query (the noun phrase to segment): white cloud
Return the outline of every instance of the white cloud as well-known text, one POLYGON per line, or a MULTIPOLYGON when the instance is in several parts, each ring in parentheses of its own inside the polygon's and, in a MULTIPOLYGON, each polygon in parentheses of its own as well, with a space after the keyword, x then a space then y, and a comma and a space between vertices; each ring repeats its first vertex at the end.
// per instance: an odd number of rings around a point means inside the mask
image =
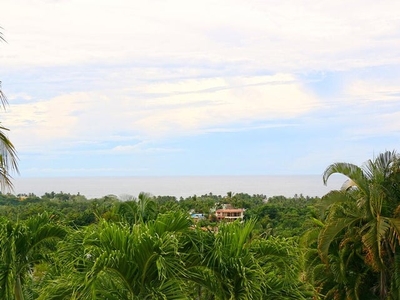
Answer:
POLYGON ((297 124, 285 123, 270 123, 272 124, 254 125, 244 126, 241 124, 237 127, 228 126, 226 127, 217 127, 205 130, 205 132, 217 132, 221 133, 232 132, 242 132, 256 130, 272 128, 287 127, 299 126, 297 124))
MULTIPOLYGON (((319 105, 318 99, 306 93, 294 77, 286 74, 278 74, 274 76, 244 77, 233 77, 227 80, 222 78, 189 80, 185 80, 172 83, 146 83, 136 90, 136 96, 129 96, 129 90, 102 90, 95 92, 77 92, 66 94, 50 99, 32 103, 13 104, 4 117, 4 123, 12 129, 12 133, 21 148, 48 147, 66 146, 79 143, 90 143, 90 141, 113 141, 128 139, 142 141, 151 138, 165 138, 172 136, 192 134, 213 131, 223 128, 228 131, 231 126, 235 130, 241 126, 251 128, 255 122, 277 120, 281 118, 290 119, 316 109, 319 105)), ((130 146, 122 146, 114 150, 122 151, 133 150, 130 146)))
POLYGON ((48 65, 103 61, 120 61, 127 59, 139 61, 147 58, 178 59, 185 61, 204 59, 211 61, 247 62, 248 67, 290 71, 306 68, 340 69, 400 62, 396 51, 400 36, 398 30, 400 23, 398 15, 400 3, 389 1, 316 1, 270 1, 266 2, 229 0, 213 1, 185 1, 181 0, 163 1, 95 1, 91 0, 49 1, 6 0, 2 5, 0 17, 9 44, 3 46, 0 61, 1 65, 48 65))
POLYGON ((15 99, 23 100, 27 102, 31 101, 32 99, 33 101, 33 97, 24 92, 20 93, 14 94, 10 97, 8 97, 8 100, 11 101, 15 99))
POLYGON ((78 174, 85 174, 102 173, 106 174, 112 172, 116 173, 120 172, 122 173, 134 170, 134 171, 141 172, 148 170, 145 168, 140 168, 132 169, 132 167, 120 168, 46 168, 41 167, 37 168, 29 168, 25 169, 27 174, 31 174, 37 177, 37 174, 45 174, 46 176, 59 175, 69 174, 73 173, 78 174))
POLYGON ((376 101, 380 102, 391 101, 399 101, 400 97, 400 85, 391 83, 392 79, 390 78, 386 78, 383 80, 363 80, 365 81, 358 80, 350 84, 346 91, 351 98, 356 101, 376 101))
POLYGON ((358 125, 347 129, 347 135, 354 141, 375 138, 380 138, 391 137, 389 141, 386 141, 385 145, 386 149, 393 149, 398 148, 398 141, 400 137, 400 133, 398 129, 400 128, 400 112, 397 111, 392 113, 379 113, 381 114, 371 112, 359 118, 359 122, 358 125))
POLYGON ((180 150, 163 147, 162 139, 211 132, 235 132, 275 126, 293 126, 316 122, 310 138, 318 140, 316 131, 336 127, 341 142, 383 134, 397 134, 399 115, 390 109, 398 102, 399 89, 396 74, 382 74, 382 81, 371 80, 364 67, 385 66, 395 69, 400 62, 398 47, 400 40, 400 2, 367 0, 343 1, 273 1, 206 0, 202 1, 170 0, 163 1, 93 0, 54 1, 50 0, 3 0, 0 12, 0 26, 8 43, 0 45, 0 80, 14 85, 3 86, 11 104, 6 113, 1 115, 2 124, 11 128, 10 136, 19 151, 58 155, 91 151, 98 155, 109 153, 113 154, 176 151, 180 150), (328 90, 332 86, 329 77, 305 88, 295 75, 317 72, 331 73, 337 70, 348 70, 339 91, 335 94, 328 90), (361 71, 363 80, 351 82, 361 71), (312 88, 325 98, 320 99, 313 95, 312 88))
MULTIPOLYGON (((185 94, 174 94, 154 99, 147 105, 148 110, 135 124, 150 134, 161 135, 189 131, 200 131, 235 123, 246 124, 262 120, 275 120, 279 118, 292 118, 313 110, 319 105, 317 99, 304 92, 299 84, 294 82, 293 78, 286 78, 286 82, 281 82, 281 75, 277 75, 277 83, 272 84, 274 76, 248 79, 244 78, 237 78, 226 81, 218 79, 209 91, 205 90, 201 93, 185 94)), ((182 83, 186 90, 191 87, 197 92, 198 82, 189 80, 182 83)), ((150 88, 163 91, 156 85, 150 88)), ((180 88, 176 85, 175 89, 180 88)))
POLYGON ((176 148, 154 147, 150 145, 146 142, 142 142, 134 145, 120 145, 113 148, 112 148, 110 152, 116 154, 122 154, 141 153, 162 153, 179 152, 183 150, 181 149, 176 148))
POLYGON ((54 147, 61 141, 66 142, 75 136, 79 136, 79 122, 78 113, 87 111, 89 95, 85 94, 72 93, 45 100, 11 105, 3 116, 4 123, 7 127, 12 128, 11 135, 12 133, 14 143, 23 149, 28 149, 33 150, 38 147, 41 148, 54 147))
POLYGON ((353 82, 349 82, 347 87, 344 90, 345 97, 342 98, 343 109, 353 111, 357 111, 357 113, 348 114, 347 117, 352 119, 345 122, 354 124, 346 129, 349 140, 357 140, 375 137, 379 137, 399 135, 400 121, 399 105, 400 101, 400 86, 397 84, 398 78, 390 76, 377 79, 354 80, 353 82))

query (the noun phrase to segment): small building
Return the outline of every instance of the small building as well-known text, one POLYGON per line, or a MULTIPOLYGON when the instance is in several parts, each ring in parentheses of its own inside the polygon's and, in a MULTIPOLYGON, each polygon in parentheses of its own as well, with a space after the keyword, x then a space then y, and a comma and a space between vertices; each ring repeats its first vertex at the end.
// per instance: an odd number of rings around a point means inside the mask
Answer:
POLYGON ((216 216, 219 221, 223 220, 228 221, 243 220, 244 216, 244 213, 245 209, 243 208, 225 208, 221 209, 217 209, 215 213, 216 216))
POLYGON ((191 213, 191 218, 192 218, 194 222, 196 222, 200 220, 204 220, 205 218, 204 214, 200 213, 191 213))

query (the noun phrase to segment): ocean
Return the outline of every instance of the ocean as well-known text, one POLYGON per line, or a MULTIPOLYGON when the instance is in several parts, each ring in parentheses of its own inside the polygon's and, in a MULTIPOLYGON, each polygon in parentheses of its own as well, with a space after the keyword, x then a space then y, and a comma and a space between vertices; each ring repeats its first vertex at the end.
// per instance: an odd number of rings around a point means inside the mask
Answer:
POLYGON ((307 196, 322 196, 331 190, 340 188, 346 177, 335 175, 330 178, 326 187, 323 183, 321 175, 313 175, 273 176, 267 176, 185 176, 163 177, 65 177, 43 178, 14 178, 14 194, 24 194, 33 193, 38 196, 42 196, 45 192, 61 192, 75 194, 79 193, 89 199, 102 197, 111 194, 123 198, 128 195, 137 197, 140 192, 150 193, 155 196, 167 196, 186 197, 196 195, 198 196, 211 193, 215 195, 225 195, 229 192, 237 193, 262 194, 268 197, 281 195, 292 198, 295 194, 307 196))

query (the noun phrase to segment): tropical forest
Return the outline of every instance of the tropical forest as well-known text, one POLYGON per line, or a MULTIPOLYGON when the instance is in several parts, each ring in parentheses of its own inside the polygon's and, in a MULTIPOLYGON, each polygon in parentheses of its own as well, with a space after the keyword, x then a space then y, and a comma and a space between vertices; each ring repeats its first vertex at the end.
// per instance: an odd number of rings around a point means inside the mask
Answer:
POLYGON ((321 198, 296 195, 291 198, 280 196, 269 197, 228 192, 225 196, 209 194, 177 199, 171 196, 154 196, 144 193, 123 201, 112 195, 87 200, 84 195, 49 192, 39 197, 33 194, 19 195, 4 193, 0 195, 0 299, 195 299, 199 300, 258 299, 400 299, 400 259, 399 254, 400 220, 400 160, 396 152, 385 152, 359 166, 348 163, 334 163, 326 168, 320 182, 326 183, 332 174, 339 173, 348 177, 340 190, 333 190, 321 198), (244 215, 242 219, 230 220, 216 218, 216 211, 226 206, 244 209, 244 215), (193 219, 194 212, 202 218, 193 219))

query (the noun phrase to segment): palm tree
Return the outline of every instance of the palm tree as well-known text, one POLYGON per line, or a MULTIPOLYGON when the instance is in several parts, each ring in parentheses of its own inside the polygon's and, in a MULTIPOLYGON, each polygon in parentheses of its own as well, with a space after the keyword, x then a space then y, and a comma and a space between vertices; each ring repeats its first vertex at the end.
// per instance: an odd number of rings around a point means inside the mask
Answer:
POLYGON ((138 199, 128 201, 120 202, 115 206, 114 213, 120 221, 122 221, 132 225, 136 224, 145 223, 156 218, 157 214, 156 205, 151 195, 143 192, 141 192, 138 197, 138 199))
POLYGON ((30 281, 39 279, 35 274, 35 267, 40 263, 46 260, 48 253, 54 249, 56 241, 63 238, 67 232, 63 227, 53 223, 51 219, 47 214, 43 214, 30 218, 26 221, 14 223, 8 220, 3 219, 0 223, 0 298, 7 300, 15 299, 16 300, 23 300, 26 292, 25 285, 30 281))
MULTIPOLYGON (((1 190, 5 190, 7 188, 12 188, 12 185, 10 171, 14 171, 18 173, 18 168, 17 161, 18 159, 15 148, 5 133, 5 132, 10 130, 0 124, 0 186, 1 190)), ((8 103, 5 95, 2 90, 1 81, 0 82, 0 102, 4 109, 8 103)), ((3 37, 0 31, 0 41, 5 41, 3 37)))
POLYGON ((360 255, 362 255, 364 263, 370 268, 373 273, 378 274, 378 278, 373 288, 376 294, 382 299, 389 297, 393 299, 400 299, 400 279, 397 275, 400 271, 397 263, 400 237, 400 219, 397 214, 399 210, 399 194, 394 193, 395 189, 393 178, 400 174, 400 169, 398 163, 399 158, 396 153, 388 151, 379 155, 375 159, 367 161, 362 167, 347 163, 334 163, 325 170, 323 177, 324 184, 332 174, 339 173, 348 177, 341 190, 333 191, 323 197, 322 202, 326 204, 328 213, 325 220, 326 224, 319 236, 318 248, 322 259, 325 263, 329 263, 329 255, 336 246, 339 252, 349 246, 360 255))
POLYGON ((263 277, 264 273, 262 269, 256 261, 252 252, 252 244, 251 233, 256 221, 252 220, 243 224, 236 223, 226 224, 221 224, 215 234, 207 234, 205 242, 204 240, 203 260, 200 265, 199 271, 202 271, 200 283, 212 292, 217 298, 222 300, 231 299, 246 299, 250 294, 256 299, 261 299, 263 291, 262 290, 263 277))
POLYGON ((53 268, 47 272, 46 279, 42 281, 39 299, 75 300, 104 299, 112 300, 123 299, 137 300, 142 299, 216 299, 220 300, 253 299, 309 299, 299 276, 299 253, 297 245, 293 240, 275 237, 263 238, 253 235, 254 219, 244 224, 238 223, 222 224, 217 232, 205 231, 190 227, 191 221, 187 213, 177 211, 158 215, 156 219, 134 224, 102 221, 75 231, 60 243, 53 268))
POLYGON ((199 236, 192 249, 197 247, 197 251, 188 255, 192 260, 192 264, 187 260, 186 264, 189 272, 189 279, 214 297, 209 299, 229 300, 250 299, 307 299, 307 289, 301 289, 303 285, 300 280, 299 256, 297 244, 293 240, 274 237, 263 238, 254 235, 253 230, 256 220, 249 220, 243 224, 238 222, 221 224, 216 233, 198 231, 199 236))
POLYGON ((300 242, 305 261, 304 264, 304 275, 305 281, 311 284, 315 288, 314 295, 314 299, 333 299, 337 300, 341 299, 345 300, 360 299, 376 299, 376 297, 370 289, 376 277, 368 266, 363 262, 362 247, 361 240, 357 233, 359 229, 355 227, 347 231, 342 238, 343 243, 335 243, 330 246, 330 250, 325 262, 320 257, 318 251, 318 237, 325 227, 324 216, 322 215, 312 219, 313 226, 302 235, 300 242))
POLYGON ((187 299, 184 292, 184 285, 181 279, 187 277, 184 262, 185 253, 181 248, 183 236, 189 232, 190 219, 187 214, 172 212, 167 214, 159 215, 156 220, 133 225, 121 223, 108 222, 103 220, 70 236, 60 249, 59 255, 60 259, 56 267, 61 269, 58 276, 49 280, 38 299, 129 299, 133 300, 146 299, 187 299))

